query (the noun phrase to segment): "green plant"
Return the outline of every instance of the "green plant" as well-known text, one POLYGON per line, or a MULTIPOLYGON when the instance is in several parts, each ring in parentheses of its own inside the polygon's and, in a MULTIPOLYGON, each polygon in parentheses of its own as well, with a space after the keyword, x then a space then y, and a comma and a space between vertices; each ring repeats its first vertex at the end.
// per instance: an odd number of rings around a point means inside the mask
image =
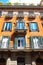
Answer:
POLYGON ((10 5, 11 5, 11 2, 8 2, 5 4, 10 5))
POLYGON ((26 3, 23 3, 23 5, 26 5, 26 3))
POLYGON ((14 5, 19 5, 21 3, 15 2, 14 5))
POLYGON ((33 3, 28 6, 35 6, 33 3))
POLYGON ((1 3, 0 1, 0 5, 3 5, 2 1, 1 3))
POLYGON ((40 4, 37 4, 37 6, 40 6, 40 4))

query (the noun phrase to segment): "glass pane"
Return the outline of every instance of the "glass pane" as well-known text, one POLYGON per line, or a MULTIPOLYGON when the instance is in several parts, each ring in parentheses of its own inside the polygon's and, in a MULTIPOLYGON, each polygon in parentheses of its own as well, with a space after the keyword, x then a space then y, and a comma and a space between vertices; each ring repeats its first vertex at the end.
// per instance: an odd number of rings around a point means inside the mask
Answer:
POLYGON ((20 23, 20 29, 23 29, 23 23, 20 23))
POLYGON ((14 12, 10 11, 8 13, 9 16, 13 15, 13 13, 14 12))
POLYGON ((21 46, 24 47, 24 40, 22 38, 21 42, 21 46))
POLYGON ((6 24, 5 22, 3 29, 4 30, 6 30, 6 24))
POLYGON ((34 39, 33 37, 34 48, 39 48, 39 43, 40 45, 39 39, 35 37, 34 39))
POLYGON ((18 47, 20 47, 20 40, 18 40, 18 47))
POLYGON ((7 28, 7 30, 11 30, 11 23, 8 23, 7 28))
POLYGON ((12 23, 6 22, 4 25, 3 30, 11 30, 12 26, 12 23))
POLYGON ((8 44, 9 38, 6 38, 6 37, 2 39, 2 43, 1 48, 7 48, 8 46, 8 44))
POLYGON ((21 46, 24 47, 24 38, 21 38, 21 46))
POLYGON ((10 23, 8 23, 7 25, 7 29, 8 31, 10 27, 10 23))
POLYGON ((24 23, 20 22, 17 23, 17 28, 19 29, 23 29, 24 27, 24 23))
POLYGON ((39 28, 37 28, 37 23, 30 23, 30 28, 32 32, 32 30, 35 31, 39 28))

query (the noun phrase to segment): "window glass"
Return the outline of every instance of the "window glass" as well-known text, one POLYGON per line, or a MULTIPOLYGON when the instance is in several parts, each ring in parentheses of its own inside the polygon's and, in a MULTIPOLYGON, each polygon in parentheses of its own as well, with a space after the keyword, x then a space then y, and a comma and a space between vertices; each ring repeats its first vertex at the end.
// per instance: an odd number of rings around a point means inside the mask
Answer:
POLYGON ((39 36, 40 37, 34 36, 30 37, 30 39, 31 47, 34 48, 39 49, 41 44, 41 37, 39 36))
POLYGON ((19 15, 22 16, 23 16, 23 11, 19 11, 19 15))
POLYGON ((9 37, 3 37, 2 42, 1 48, 8 48, 9 44, 9 37))
POLYGON ((18 47, 20 47, 20 40, 18 40, 18 47))
POLYGON ((31 32, 32 31, 38 31, 38 26, 36 22, 30 22, 29 24, 31 32))
POLYGON ((12 28, 12 23, 10 22, 5 22, 3 27, 3 31, 4 30, 10 31, 12 28))
POLYGON ((39 48, 39 43, 40 43, 38 38, 34 37, 36 38, 33 38, 34 48, 39 48))
POLYGON ((24 22, 17 22, 17 28, 20 29, 24 29, 24 22))
POLYGON ((8 15, 11 16, 13 15, 13 11, 8 11, 8 15))
POLYGON ((25 46, 25 38, 23 37, 16 37, 15 40, 15 42, 16 40, 15 45, 18 49, 26 47, 25 46))

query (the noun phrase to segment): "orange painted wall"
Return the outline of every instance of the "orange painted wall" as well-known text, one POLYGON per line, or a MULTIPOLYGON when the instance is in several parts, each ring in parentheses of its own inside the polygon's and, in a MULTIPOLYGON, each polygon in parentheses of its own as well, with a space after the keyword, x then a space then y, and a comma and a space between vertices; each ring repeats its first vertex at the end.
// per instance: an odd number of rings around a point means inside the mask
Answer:
MULTIPOLYGON (((41 16, 37 15, 34 20, 30 21, 28 17, 29 16, 24 16, 24 18, 25 22, 24 20, 26 27, 27 25, 28 29, 25 36, 26 38, 26 42, 29 46, 30 45, 29 41, 29 37, 32 36, 43 36, 43 28, 41 23, 43 22, 40 18, 40 17, 41 16), (30 32, 29 29, 28 24, 26 24, 30 22, 37 22, 38 23, 39 31, 38 33, 38 31, 34 32, 30 32)), ((13 19, 5 20, 6 15, 5 17, 4 15, 0 17, 0 36, 10 36, 10 38, 15 31, 14 29, 16 22, 17 16, 16 15, 11 18, 13 19), (12 31, 2 31, 3 26, 4 22, 12 22, 12 31), (15 24, 14 25, 14 23, 15 23, 15 24)), ((10 47, 13 47, 13 41, 10 40, 10 47)))

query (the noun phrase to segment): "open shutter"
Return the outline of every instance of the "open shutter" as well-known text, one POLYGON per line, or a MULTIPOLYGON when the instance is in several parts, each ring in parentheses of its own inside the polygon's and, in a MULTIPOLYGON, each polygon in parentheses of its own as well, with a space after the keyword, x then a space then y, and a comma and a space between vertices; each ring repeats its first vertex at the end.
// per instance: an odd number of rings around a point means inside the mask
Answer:
POLYGON ((24 37, 24 49, 26 46, 26 39, 24 37))
POLYGON ((38 46, 40 47, 41 43, 41 37, 39 35, 38 39, 40 40, 38 40, 39 42, 38 46))
POLYGON ((41 37, 41 43, 40 48, 43 48, 43 37, 41 37))
POLYGON ((30 44, 31 48, 34 48, 33 37, 30 37, 30 44))
POLYGON ((17 46, 18 40, 19 39, 15 38, 14 43, 14 47, 16 50, 17 46))
POLYGON ((43 46, 43 37, 41 37, 41 43, 43 46))

